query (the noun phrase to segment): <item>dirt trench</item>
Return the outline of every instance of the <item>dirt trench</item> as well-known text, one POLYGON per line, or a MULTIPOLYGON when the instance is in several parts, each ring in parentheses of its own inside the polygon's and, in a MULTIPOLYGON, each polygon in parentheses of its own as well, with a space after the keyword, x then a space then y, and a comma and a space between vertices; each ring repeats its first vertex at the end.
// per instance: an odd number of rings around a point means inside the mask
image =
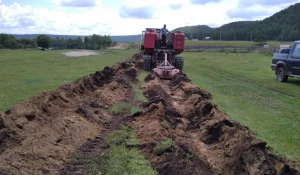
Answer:
MULTIPOLYGON (((134 93, 132 85, 138 83, 137 77, 142 65, 141 54, 136 54, 130 59, 122 63, 117 63, 112 67, 107 67, 103 70, 81 78, 73 83, 63 85, 56 90, 49 92, 44 92, 20 104, 14 106, 4 113, 0 112, 0 175, 13 174, 86 174, 90 157, 105 154, 109 148, 104 141, 108 134, 119 129, 121 124, 125 124, 133 128, 137 133, 139 144, 133 146, 140 149, 142 154, 150 161, 152 168, 160 174, 226 174, 230 175, 241 174, 300 174, 298 169, 289 161, 269 153, 266 142, 255 139, 253 133, 247 128, 233 121, 225 114, 218 111, 215 104, 208 101, 210 94, 193 85, 185 74, 181 73, 171 80, 161 80, 154 74, 150 74, 145 78, 145 82, 142 87, 144 95, 148 98, 148 102, 140 102, 136 103, 143 109, 133 115, 118 113, 113 113, 108 109, 120 101, 131 101, 134 93), (81 155, 75 158, 71 159, 72 155, 81 155), (169 143, 164 148, 164 143, 169 143)), ((99 161, 98 170, 104 167, 103 162, 99 161)))

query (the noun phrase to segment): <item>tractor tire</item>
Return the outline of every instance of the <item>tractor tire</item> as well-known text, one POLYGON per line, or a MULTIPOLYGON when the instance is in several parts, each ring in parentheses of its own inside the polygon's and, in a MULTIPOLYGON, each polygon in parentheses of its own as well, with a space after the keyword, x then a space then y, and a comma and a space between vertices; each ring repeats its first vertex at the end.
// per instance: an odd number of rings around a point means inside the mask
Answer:
POLYGON ((144 62, 143 66, 144 70, 151 70, 151 66, 152 62, 151 60, 151 56, 147 55, 144 55, 143 58, 144 62))
POLYGON ((288 79, 288 75, 285 74, 285 68, 284 67, 280 67, 276 70, 277 80, 277 81, 282 82, 286 82, 288 79))
POLYGON ((175 68, 179 69, 180 70, 184 69, 183 68, 184 62, 184 58, 182 57, 175 57, 175 68))

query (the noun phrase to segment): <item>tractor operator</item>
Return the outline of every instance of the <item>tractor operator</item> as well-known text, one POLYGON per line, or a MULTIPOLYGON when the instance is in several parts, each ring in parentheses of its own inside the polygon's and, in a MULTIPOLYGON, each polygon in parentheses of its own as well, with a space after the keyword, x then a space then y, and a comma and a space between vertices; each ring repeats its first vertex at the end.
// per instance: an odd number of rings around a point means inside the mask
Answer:
POLYGON ((161 30, 162 39, 162 43, 165 47, 166 43, 166 36, 167 32, 169 32, 167 28, 166 29, 166 24, 164 24, 164 26, 161 30))

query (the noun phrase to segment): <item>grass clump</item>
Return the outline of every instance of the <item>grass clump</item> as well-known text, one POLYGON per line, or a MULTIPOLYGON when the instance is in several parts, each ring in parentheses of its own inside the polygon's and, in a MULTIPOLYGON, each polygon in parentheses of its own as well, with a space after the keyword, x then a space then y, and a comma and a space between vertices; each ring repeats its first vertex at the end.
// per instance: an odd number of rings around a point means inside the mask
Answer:
POLYGON ((123 125, 121 125, 120 129, 117 131, 110 133, 107 137, 105 141, 108 145, 117 145, 124 144, 128 146, 131 145, 137 145, 139 143, 137 137, 136 132, 133 131, 131 127, 123 125))
POLYGON ((143 95, 143 91, 142 90, 138 85, 134 84, 133 86, 132 84, 132 90, 133 88, 134 95, 133 99, 128 102, 120 101, 116 103, 112 106, 109 109, 109 111, 113 113, 117 113, 125 115, 132 115, 141 110, 141 108, 136 104, 139 104, 141 102, 147 102, 147 98, 143 95))
POLYGON ((134 92, 135 92, 134 101, 137 102, 145 102, 149 101, 147 99, 143 94, 143 92, 141 88, 137 85, 133 85, 132 87, 134 92))
POLYGON ((130 112, 131 105, 132 104, 128 103, 122 101, 120 101, 116 103, 108 109, 110 113, 111 112, 114 113, 118 113, 129 114, 130 112))
POLYGON ((114 105, 109 108, 109 112, 114 113, 123 114, 124 116, 128 115, 132 115, 137 112, 141 110, 142 109, 138 106, 137 106, 130 102, 125 102, 121 101, 114 104, 114 105))
POLYGON ((128 126, 122 125, 119 130, 109 134, 105 141, 110 147, 107 157, 105 165, 105 174, 108 175, 152 175, 159 174, 154 170, 153 170, 149 161, 140 153, 139 149, 133 147, 138 144, 138 140, 135 132, 132 128, 128 126))
POLYGON ((167 139, 161 142, 156 146, 154 147, 153 151, 156 155, 160 155, 164 153, 166 151, 172 148, 173 146, 173 140, 170 138, 167 139))
POLYGON ((141 70, 138 76, 137 77, 137 78, 139 81, 141 85, 143 85, 145 81, 145 78, 150 74, 148 73, 152 73, 151 72, 143 70, 141 70))
POLYGON ((110 147, 109 156, 106 165, 106 170, 105 174, 108 175, 152 175, 159 174, 151 168, 151 165, 149 161, 145 159, 145 157, 139 153, 139 150, 135 148, 130 149, 128 148, 124 145, 114 145, 110 147))
POLYGON ((105 157, 104 154, 92 155, 88 155, 76 153, 74 153, 70 155, 70 160, 71 158, 72 162, 80 164, 84 164, 85 166, 84 174, 89 175, 101 174, 102 173, 100 169, 99 165, 104 162, 105 157))
POLYGON ((161 123, 161 126, 166 129, 169 129, 170 128, 170 124, 165 120, 164 119, 161 123))

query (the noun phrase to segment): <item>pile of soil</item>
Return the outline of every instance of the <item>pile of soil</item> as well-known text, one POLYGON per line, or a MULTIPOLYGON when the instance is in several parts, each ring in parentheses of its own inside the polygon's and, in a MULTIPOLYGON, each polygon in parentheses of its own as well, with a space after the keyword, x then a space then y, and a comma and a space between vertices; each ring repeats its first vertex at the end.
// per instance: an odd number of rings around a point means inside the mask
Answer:
POLYGON ((86 161, 78 162, 70 161, 70 154, 77 153, 84 155, 95 155, 105 153, 109 148, 103 144, 106 136, 110 133, 118 129, 121 123, 128 125, 136 130, 140 144, 136 145, 150 162, 153 168, 160 174, 300 174, 298 170, 289 161, 269 153, 266 147, 267 143, 256 139, 249 129, 233 121, 225 114, 219 112, 215 105, 206 99, 212 98, 209 93, 192 84, 184 73, 177 74, 172 80, 161 80, 154 74, 150 74, 146 77, 146 81, 141 87, 150 102, 138 103, 142 110, 132 115, 125 117, 121 114, 113 114, 108 110, 111 106, 120 101, 129 101, 133 96, 132 85, 138 82, 136 78, 142 65, 142 58, 140 54, 136 54, 126 62, 116 64, 112 67, 107 67, 103 70, 79 79, 75 83, 65 84, 52 92, 44 92, 20 104, 14 106, 4 113, 0 111, 0 174, 84 174, 86 169, 86 161), (171 139, 171 145, 165 149, 155 150, 159 144, 171 139))

